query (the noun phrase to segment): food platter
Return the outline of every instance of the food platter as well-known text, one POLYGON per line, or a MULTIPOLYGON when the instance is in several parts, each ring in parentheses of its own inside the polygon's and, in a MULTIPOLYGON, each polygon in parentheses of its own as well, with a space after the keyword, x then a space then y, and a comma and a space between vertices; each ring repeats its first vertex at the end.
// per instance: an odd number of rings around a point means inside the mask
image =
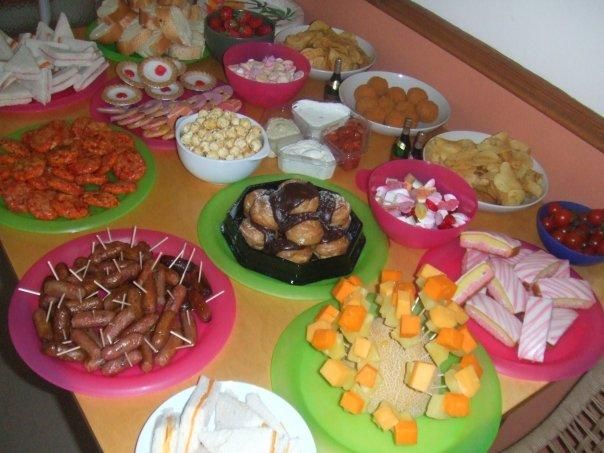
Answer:
MULTIPOLYGON (((218 354, 228 339, 235 320, 235 295, 229 279, 216 267, 199 247, 178 237, 161 232, 139 229, 136 233, 137 240, 144 240, 151 244, 156 244, 164 238, 169 238, 157 249, 167 254, 177 255, 185 242, 189 250, 196 249, 194 262, 203 261, 203 271, 214 293, 224 290, 222 295, 209 303, 213 313, 211 322, 207 324, 198 323, 198 341, 196 346, 179 351, 165 368, 155 368, 145 375, 137 366, 113 377, 105 377, 98 372, 88 373, 81 364, 61 361, 43 354, 40 349, 40 341, 37 336, 31 314, 37 307, 37 297, 15 290, 9 306, 8 323, 11 339, 19 355, 33 371, 46 380, 66 390, 96 396, 132 396, 155 391, 171 386, 197 373, 218 354)), ((43 256, 27 271, 18 284, 17 288, 39 289, 43 280, 49 273, 48 261, 55 264, 61 261, 71 263, 76 257, 90 254, 91 242, 96 241, 96 233, 105 241, 109 240, 107 232, 98 232, 77 238, 58 247, 43 256)), ((129 242, 133 233, 132 229, 111 230, 111 239, 129 242)))
MULTIPOLYGON (((383 452, 402 450, 394 444, 391 434, 385 433, 372 422, 369 414, 354 416, 344 411, 338 404, 342 389, 331 387, 322 377, 318 371, 325 359, 324 355, 305 341, 304 332, 325 302, 308 309, 290 323, 280 337, 274 350, 271 366, 271 380, 273 390, 287 400, 302 414, 309 425, 320 451, 378 451, 383 452)), ((417 445, 403 447, 405 452, 472 451, 487 451, 497 434, 501 416, 501 396, 498 379, 492 363, 484 349, 479 347, 476 354, 484 373, 481 379, 481 388, 472 399, 470 415, 463 418, 443 420, 434 420, 424 416, 417 418, 419 436, 417 445)))
MULTIPOLYGON (((103 88, 115 84, 122 83, 119 78, 114 78, 101 85, 91 98, 89 111, 92 118, 100 121, 109 122, 112 115, 98 111, 99 108, 111 106, 102 99, 103 88)), ((143 141, 150 147, 155 150, 159 150, 163 151, 176 149, 176 140, 172 139, 164 140, 160 138, 154 138, 141 136, 143 131, 141 128, 132 129, 132 133, 136 134, 143 141)), ((199 95, 203 93, 193 91, 186 89, 183 94, 178 100, 185 100, 193 96, 199 95)), ((142 100, 136 105, 140 105, 153 99, 143 92, 142 100)), ((227 85, 219 82, 214 88, 219 88, 227 85)), ((233 96, 228 99, 236 99, 233 96)))
MULTIPOLYGON (((154 160, 147 146, 139 139, 135 138, 135 147, 142 157, 147 167, 145 174, 137 183, 137 191, 120 196, 120 204, 114 208, 106 209, 95 207, 90 207, 90 213, 87 217, 71 220, 63 218, 48 221, 36 219, 28 213, 24 214, 16 213, 8 210, 3 200, 0 200, 0 224, 23 231, 45 233, 62 233, 83 231, 105 225, 123 216, 133 210, 145 200, 152 188, 156 178, 156 170, 154 160)), ((38 127, 34 125, 19 130, 8 135, 9 138, 18 139, 27 131, 38 127)), ((116 127, 115 130, 124 130, 116 127)))
POLYGON ((103 72, 87 87, 80 91, 76 91, 71 87, 65 90, 53 94, 50 102, 46 105, 34 100, 27 104, 0 107, 0 113, 24 113, 29 114, 33 113, 46 112, 67 107, 84 100, 88 99, 98 90, 104 86, 107 72, 103 72))
MULTIPOLYGON (((311 433, 303 418, 290 404, 277 394, 258 386, 242 382, 232 381, 221 381, 221 390, 231 393, 242 401, 248 393, 256 393, 269 410, 282 424, 291 437, 296 437, 300 439, 300 451, 307 453, 315 453, 317 450, 311 433)), ((174 395, 159 406, 147 420, 140 433, 136 444, 135 453, 148 453, 151 449, 154 425, 161 413, 167 410, 181 411, 184 407, 195 387, 189 387, 174 395)))
MULTIPOLYGON (((554 381, 578 376, 593 367, 604 353, 604 314, 599 301, 588 310, 576 310, 579 316, 560 340, 554 347, 548 345, 543 363, 534 363, 518 359, 516 347, 512 348, 506 346, 497 340, 489 333, 472 320, 468 322, 469 329, 476 338, 485 348, 491 357, 497 370, 503 374, 516 378, 529 380, 554 381)), ((433 249, 425 253, 418 264, 418 268, 425 263, 431 264, 443 271, 455 281, 461 274, 461 263, 465 250, 459 244, 459 240, 455 240, 441 247, 433 249)), ((537 246, 524 242, 522 247, 532 250, 538 250, 537 246)), ((581 277, 571 270, 571 276, 575 278, 581 277)))
MULTIPOLYGON (((533 164, 533 170, 539 173, 543 176, 543 194, 539 197, 532 197, 523 204, 516 206, 507 206, 484 202, 479 200, 478 203, 478 209, 485 212, 506 213, 515 212, 529 207, 541 202, 547 193, 549 188, 549 183, 547 175, 543 167, 531 156, 533 164)), ((430 150, 430 142, 435 138, 440 138, 453 141, 468 139, 478 144, 492 135, 486 133, 473 131, 450 131, 438 135, 429 140, 424 148, 423 155, 424 160, 430 161, 429 148, 430 150)))
POLYGON ((243 267, 237 262, 220 230, 228 210, 248 186, 276 180, 299 178, 312 182, 315 186, 337 192, 344 196, 363 224, 363 231, 367 241, 353 272, 364 281, 374 281, 387 258, 388 248, 388 240, 374 219, 368 206, 352 193, 333 184, 305 176, 286 174, 251 177, 233 184, 221 190, 206 204, 199 217, 198 224, 198 238, 203 248, 216 265, 235 280, 258 291, 283 298, 300 300, 323 299, 329 296, 331 290, 337 279, 333 278, 295 287, 287 283, 279 281, 243 267))
MULTIPOLYGON (((354 111, 356 103, 354 93, 357 87, 366 83, 372 77, 380 77, 385 79, 388 83, 388 87, 401 87, 406 91, 414 86, 422 89, 428 94, 428 99, 437 104, 439 111, 436 120, 430 123, 424 123, 420 122, 417 126, 411 129, 411 135, 415 135, 419 132, 430 132, 445 124, 449 119, 451 112, 451 108, 445 97, 433 87, 422 81, 406 75, 397 73, 382 71, 369 71, 355 74, 344 81, 340 88, 340 95, 342 102, 354 111)), ((373 131, 384 135, 393 136, 400 136, 402 132, 402 128, 389 126, 368 120, 370 126, 373 131)))

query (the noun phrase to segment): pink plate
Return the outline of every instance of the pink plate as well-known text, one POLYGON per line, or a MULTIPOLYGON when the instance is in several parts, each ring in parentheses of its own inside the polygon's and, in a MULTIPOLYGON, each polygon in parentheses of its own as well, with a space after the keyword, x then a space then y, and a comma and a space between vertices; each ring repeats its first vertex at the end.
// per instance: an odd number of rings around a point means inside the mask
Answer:
POLYGON ((52 95, 51 100, 48 104, 44 105, 39 102, 34 100, 28 104, 0 107, 0 112, 21 113, 31 113, 46 112, 50 110, 54 110, 69 106, 83 100, 88 99, 98 90, 105 85, 106 75, 106 71, 98 76, 90 85, 83 90, 79 91, 75 91, 72 87, 52 95))
MULTIPOLYGON (((599 302, 587 310, 576 310, 579 315, 569 329, 554 347, 548 345, 543 363, 535 363, 519 359, 517 355, 517 347, 511 348, 503 344, 472 320, 468 322, 469 329, 476 338, 486 349, 493 361, 498 372, 515 378, 544 381, 555 381, 578 376, 585 372, 595 365, 604 353, 604 313, 599 302)), ((420 260, 418 268, 425 263, 431 264, 443 271, 452 279, 457 279, 461 273, 461 263, 465 250, 459 244, 459 240, 455 240, 437 248, 427 251, 420 260)), ((533 250, 539 250, 536 246, 523 241, 523 247, 533 250)), ((577 273, 571 270, 572 277, 581 278, 577 273)))
MULTIPOLYGON (((165 237, 169 238, 154 251, 176 256, 186 242, 187 247, 184 255, 187 259, 194 247, 196 251, 192 262, 197 264, 203 260, 203 271, 215 294, 224 289, 224 294, 209 302, 212 312, 212 320, 207 325, 198 321, 198 342, 194 347, 180 350, 165 368, 156 367, 149 373, 145 374, 137 366, 114 377, 106 377, 99 373, 88 373, 81 364, 62 361, 43 355, 31 316, 37 305, 37 297, 15 290, 9 308, 9 329, 11 338, 18 353, 33 371, 48 381, 67 390, 94 396, 132 396, 160 390, 180 382, 197 373, 218 354, 226 342, 234 325, 236 306, 234 291, 230 281, 210 260, 198 246, 175 236, 151 230, 137 230, 136 241, 144 240, 153 246, 165 237)), ((38 291, 44 279, 50 272, 47 261, 55 264, 61 261, 71 264, 78 256, 88 255, 97 233, 105 241, 109 240, 105 231, 80 237, 64 244, 46 254, 28 270, 17 286, 38 291)), ((131 241, 132 229, 111 230, 113 240, 131 241)))
MULTIPOLYGON (((110 114, 103 113, 98 111, 98 107, 106 107, 111 106, 103 100, 101 96, 104 88, 109 85, 119 83, 124 83, 118 78, 114 78, 101 85, 92 96, 90 103, 90 116, 98 121, 110 122, 110 114)), ((142 135, 142 129, 138 128, 131 131, 139 137, 150 147, 155 150, 166 151, 172 150, 176 151, 176 139, 164 140, 160 138, 147 138, 142 135)), ((184 100, 196 95, 204 94, 200 92, 184 89, 183 95, 178 100, 184 100)), ((143 91, 143 97, 139 105, 153 99, 143 91)), ((226 85, 217 81, 217 85, 213 88, 217 88, 226 85)), ((236 99, 232 97, 229 99, 236 99)))

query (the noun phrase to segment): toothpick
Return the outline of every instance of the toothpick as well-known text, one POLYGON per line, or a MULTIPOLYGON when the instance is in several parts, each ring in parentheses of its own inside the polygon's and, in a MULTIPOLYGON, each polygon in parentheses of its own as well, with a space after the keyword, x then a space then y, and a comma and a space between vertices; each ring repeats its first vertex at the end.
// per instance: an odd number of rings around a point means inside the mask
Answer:
POLYGON ((94 292, 87 296, 85 299, 87 299, 91 298, 95 296, 100 292, 98 290, 94 292))
POLYGON ((89 266, 91 262, 91 261, 89 258, 88 260, 84 270, 83 277, 84 278, 85 278, 89 268, 89 266))
POLYGON ((18 287, 18 291, 37 296, 40 296, 41 294, 41 293, 36 291, 25 288, 18 287))
POLYGON ((106 288, 96 280, 93 280, 93 283, 102 290, 106 292, 108 294, 104 297, 106 297, 112 292, 106 288))
POLYGON ((178 350, 182 349, 191 348, 195 346, 195 344, 190 343, 192 344, 187 344, 179 346, 178 346, 174 349, 178 350))
POLYGON ((45 321, 48 322, 49 320, 50 315, 53 305, 54 301, 52 299, 49 304, 49 307, 47 312, 46 319, 45 321))
POLYGON ((154 270, 155 267, 163 254, 163 252, 160 252, 154 261, 152 266, 151 269, 152 270, 154 270))
POLYGON ((137 226, 135 225, 133 229, 132 235, 131 238, 130 247, 132 248, 134 245, 137 229, 137 226))
POLYGON ((59 309, 60 308, 65 297, 65 293, 64 292, 61 296, 57 305, 57 309, 59 309))
POLYGON ((81 268, 75 270, 76 273, 78 274, 86 269, 86 266, 82 266, 81 268))
POLYGON ((62 351, 56 354, 57 357, 62 355, 70 353, 80 349, 81 348, 80 346, 76 346, 76 347, 62 351))
POLYGON ((139 251, 139 265, 142 271, 143 265, 143 256, 141 251, 139 251))
POLYGON ((444 385, 435 386, 431 387, 431 390, 439 389, 443 388, 447 388, 447 385, 442 384, 444 385))
POLYGON ((91 244, 91 254, 93 254, 95 250, 96 244, 96 243, 94 240, 91 244))
POLYGON ((131 368, 133 365, 126 351, 124 354, 128 363, 131 368))
POLYGON ((101 340, 102 346, 104 348, 106 346, 105 339, 104 335, 103 330, 102 328, 99 328, 99 332, 101 340))
POLYGON ((208 298, 205 302, 207 303, 220 296, 226 291, 222 290, 221 291, 208 298))
POLYGON ((168 240, 168 236, 166 236, 149 249, 149 251, 152 251, 160 245, 164 243, 164 242, 168 240))
POLYGON ((70 340, 65 340, 67 341, 62 341, 61 344, 67 344, 74 343, 70 340))
POLYGON ((186 243, 185 241, 181 250, 177 256, 176 256, 168 267, 170 270, 174 265, 183 255, 186 249, 186 243))
POLYGON ((131 282, 138 288, 146 294, 147 292, 147 290, 142 287, 139 283, 134 280, 131 282))
POLYGON ((98 234, 96 234, 96 237, 103 248, 104 249, 106 250, 107 248, 105 244, 102 240, 98 234))
POLYGON ((107 343, 110 345, 112 344, 112 340, 110 336, 106 334, 107 343))
POLYGON ((202 274, 203 265, 203 261, 200 260, 198 272, 198 283, 200 283, 202 274))
POLYGON ((122 306, 122 310, 125 305, 130 306, 131 304, 127 302, 125 302, 125 295, 124 298, 122 300, 116 299, 112 299, 112 303, 113 302, 117 304, 120 304, 122 306))
POLYGON ((54 277, 58 282, 59 278, 59 277, 51 262, 49 261, 47 261, 47 264, 51 271, 54 277))
POLYGON ((169 289, 166 289, 166 291, 172 300, 176 300, 175 299, 173 295, 169 289))
POLYGON ((420 299, 419 296, 417 297, 416 298, 412 306, 411 310, 413 311, 415 308, 420 299))
POLYGON ((107 226, 106 231, 107 231, 107 235, 109 242, 112 242, 112 238, 111 233, 109 228, 107 226))
POLYGON ((65 329, 61 329, 61 331, 63 335, 64 340, 67 340, 67 335, 65 329))
POLYGON ((186 264, 185 268, 181 276, 179 283, 179 285, 181 285, 188 270, 188 268, 194 255, 196 251, 197 250, 193 249, 186 264))
POLYGON ((185 310, 187 320, 187 324, 190 325, 191 325, 190 312, 190 310, 185 310))
POLYGON ((153 352, 157 354, 158 352, 158 351, 149 340, 145 337, 144 340, 153 352))
POLYGON ((192 345, 192 341, 185 337, 181 335, 177 332, 172 330, 170 330, 170 334, 171 334, 180 339, 188 344, 192 345))
POLYGON ((121 269, 116 259, 114 258, 113 257, 112 261, 116 268, 119 274, 120 272, 121 274, 121 269))
POLYGON ((74 271, 70 268, 69 267, 69 272, 81 282, 84 280, 74 271))
POLYGON ((123 250, 120 250, 120 260, 123 261, 124 259, 124 257, 123 250))

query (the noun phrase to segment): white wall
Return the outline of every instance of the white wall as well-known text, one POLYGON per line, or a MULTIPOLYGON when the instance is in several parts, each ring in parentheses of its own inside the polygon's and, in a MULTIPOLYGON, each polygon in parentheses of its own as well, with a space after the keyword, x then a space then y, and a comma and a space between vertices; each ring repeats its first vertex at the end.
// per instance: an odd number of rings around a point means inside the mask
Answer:
POLYGON ((604 116, 604 0, 413 0, 418 4, 430 10, 444 19, 507 56, 529 70, 545 79, 599 114, 604 116))

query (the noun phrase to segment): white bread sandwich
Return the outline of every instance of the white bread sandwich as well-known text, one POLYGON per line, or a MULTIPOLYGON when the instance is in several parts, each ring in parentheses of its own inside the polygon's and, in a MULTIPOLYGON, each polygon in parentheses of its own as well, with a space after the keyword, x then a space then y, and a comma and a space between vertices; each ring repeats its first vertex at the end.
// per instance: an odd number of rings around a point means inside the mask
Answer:
POLYGON ((96 60, 89 66, 81 68, 78 72, 80 77, 74 82, 73 86, 75 91, 80 91, 86 88, 104 72, 110 64, 102 57, 100 57, 96 60))
POLYGON ((21 45, 11 59, 6 63, 6 70, 13 72, 17 78, 21 78, 36 79, 40 72, 40 70, 32 53, 26 45, 21 45))
POLYGON ((277 452, 276 447, 277 447, 278 435, 275 431, 267 427, 258 427, 254 428, 221 429, 214 431, 204 431, 199 433, 199 440, 204 447, 209 451, 213 453, 268 453, 277 452))
POLYGON ((506 310, 503 306, 489 296, 482 294, 477 294, 468 301, 465 306, 465 310, 469 316, 492 335, 508 347, 514 347, 519 340, 522 327, 522 322, 517 318, 506 310))
POLYGON ((463 274, 475 266, 483 262, 486 262, 489 258, 489 254, 478 250, 472 249, 466 249, 464 255, 462 259, 462 265, 461 270, 463 274))
POLYGON ((61 42, 65 39, 74 39, 74 35, 66 15, 62 12, 61 12, 57 21, 52 37, 52 41, 57 42, 61 42))
POLYGON ((460 245, 464 248, 470 248, 482 251, 487 253, 504 257, 510 257, 518 253, 521 246, 521 242, 504 234, 487 231, 463 231, 460 236, 460 245))
POLYGON ((200 432, 207 430, 211 417, 212 417, 220 389, 220 383, 201 375, 197 385, 186 404, 182 412, 180 420, 180 425, 176 453, 187 453, 195 451, 199 444, 198 436, 200 432))
POLYGON ((163 7, 157 7, 156 12, 160 28, 166 37, 172 42, 187 46, 190 46, 192 37, 190 25, 182 10, 175 6, 167 6, 163 7))
POLYGON ((36 80, 20 80, 20 82, 31 94, 34 99, 44 105, 50 102, 52 81, 51 71, 49 68, 45 68, 40 71, 36 80))
POLYGON ((260 427, 265 424, 264 419, 260 416, 245 403, 241 401, 235 396, 229 393, 222 393, 216 402, 215 411, 215 430, 226 429, 230 429, 248 427, 260 427))
POLYGON ((282 424, 272 413, 265 405, 259 395, 255 393, 250 393, 246 395, 245 402, 249 408, 253 410, 257 415, 263 419, 265 424, 269 427, 274 430, 281 435, 288 434, 285 428, 282 424))
POLYGON ((180 414, 174 411, 166 410, 158 417, 154 426, 150 453, 168 453, 175 452, 177 447, 179 427, 179 420, 180 414))
POLYGON ((491 268, 493 269, 494 275, 493 279, 487 284, 488 294, 500 303, 511 313, 519 313, 524 311, 528 295, 522 283, 515 273, 512 265, 496 257, 492 257, 490 261, 491 268))
POLYGON ((54 30, 48 26, 45 22, 41 21, 39 21, 36 29, 35 38, 36 40, 45 41, 51 41, 54 33, 54 30))
POLYGON ((23 86, 18 82, 14 82, 0 90, 0 106, 22 105, 32 102, 32 96, 30 92, 23 86))
POLYGON ((585 280, 573 278, 540 278, 533 286, 533 291, 535 295, 552 299, 555 307, 582 309, 588 309, 596 303, 596 298, 592 291, 590 284, 585 280))
POLYGON ((156 4, 153 4, 140 8, 138 12, 138 16, 139 24, 145 28, 152 30, 159 30, 159 20, 157 16, 156 9, 156 4))
POLYGON ((470 269, 457 279, 455 283, 457 287, 452 299, 452 300, 458 304, 463 304, 468 299, 477 293, 489 283, 494 276, 493 270, 488 262, 482 262, 470 269))
POLYGON ((554 307, 552 311, 552 315, 547 338, 547 344, 556 345, 558 341, 570 327, 578 316, 578 314, 575 310, 563 308, 556 308, 554 307))
POLYGON ((531 296, 528 299, 524 316, 518 348, 518 358, 540 363, 543 362, 547 341, 548 333, 551 321, 553 307, 553 303, 552 299, 535 297, 531 296))
POLYGON ((119 52, 125 55, 130 55, 137 52, 139 48, 143 47, 148 39, 151 37, 152 31, 144 28, 136 21, 134 21, 124 29, 123 33, 117 42, 117 48, 119 52))

